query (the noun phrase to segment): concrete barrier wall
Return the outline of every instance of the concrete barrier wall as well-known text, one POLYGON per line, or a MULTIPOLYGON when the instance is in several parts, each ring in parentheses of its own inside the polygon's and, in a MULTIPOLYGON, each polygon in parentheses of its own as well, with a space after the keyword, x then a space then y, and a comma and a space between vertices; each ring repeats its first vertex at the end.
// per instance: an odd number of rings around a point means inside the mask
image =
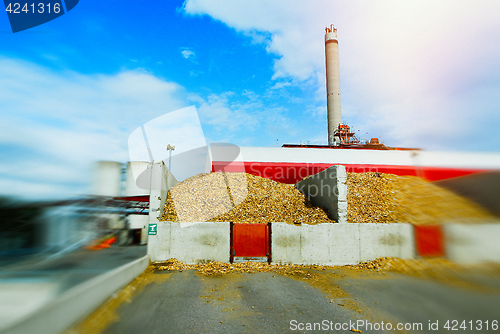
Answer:
POLYGON ((414 236, 414 230, 412 225, 407 223, 389 224, 381 224, 372 223, 368 224, 355 224, 359 226, 360 244, 360 261, 368 261, 382 256, 393 257, 397 257, 403 259, 411 259, 415 257, 414 236))
POLYGON ((407 259, 415 257, 413 234, 413 227, 409 224, 342 224, 294 225, 283 223, 272 223, 272 262, 278 264, 302 264, 335 265, 356 264, 362 261, 367 261, 386 256, 407 259))
MULTIPOLYGON (((414 226, 405 223, 395 224, 343 224, 293 225, 279 222, 272 224, 271 242, 272 264, 338 265, 355 264, 360 262, 373 260, 380 257, 397 257, 403 259, 416 258, 414 226)), ((152 261, 162 261, 173 257, 185 263, 193 264, 211 261, 229 262, 230 244, 230 224, 213 222, 205 223, 183 223, 159 222, 157 235, 149 236, 148 251, 152 261)), ((486 262, 500 262, 500 246, 497 241, 500 234, 500 224, 476 224, 472 225, 456 224, 443 224, 446 257, 455 262, 466 264, 486 262)))
POLYGON ((329 246, 330 250, 330 259, 329 264, 334 265, 351 264, 359 262, 359 247, 360 249, 359 240, 360 233, 359 232, 358 224, 333 224, 330 228, 330 242, 329 246))
POLYGON ((296 187, 300 191, 310 200, 313 205, 327 210, 329 218, 334 220, 339 223, 347 223, 347 187, 346 182, 347 178, 346 167, 341 165, 334 165, 319 173, 305 179, 297 183, 296 187))
POLYGON ((463 264, 470 264, 494 262, 500 263, 500 223, 494 224, 473 224, 469 225, 463 224, 447 224, 443 225, 444 233, 444 239, 446 257, 455 262, 463 264))
POLYGON ((49 334, 60 333, 79 321, 85 318, 110 297, 115 292, 128 284, 145 270, 149 263, 149 256, 144 257, 88 281, 69 290, 39 310, 6 329, 0 332, 3 334, 24 334, 28 333, 49 334))
POLYGON ((159 160, 155 160, 152 164, 151 179, 150 202, 149 211, 149 223, 157 223, 159 217, 161 217, 167 196, 168 191, 174 186, 178 183, 178 182, 165 165, 163 161, 159 160))
POLYGON ((184 263, 193 264, 214 261, 229 262, 230 258, 230 223, 226 222, 176 223, 178 222, 158 222, 157 235, 149 235, 148 244, 148 254, 152 261, 163 261, 174 257, 184 263))
POLYGON ((301 226, 289 225, 291 224, 276 222, 278 223, 272 223, 271 230, 271 245, 272 263, 280 264, 293 263, 300 263, 301 259, 301 226))
MULTIPOLYGON (((343 224, 293 225, 285 223, 272 223, 271 245, 272 253, 272 262, 276 264, 304 264, 335 265, 356 264, 362 261, 368 261, 384 256, 408 259, 415 257, 413 227, 409 224, 343 224)), ((174 257, 184 263, 193 264, 213 261, 230 262, 230 223, 226 222, 178 223, 174 222, 158 222, 157 235, 150 235, 148 242, 148 254, 152 261, 163 261, 174 257)))

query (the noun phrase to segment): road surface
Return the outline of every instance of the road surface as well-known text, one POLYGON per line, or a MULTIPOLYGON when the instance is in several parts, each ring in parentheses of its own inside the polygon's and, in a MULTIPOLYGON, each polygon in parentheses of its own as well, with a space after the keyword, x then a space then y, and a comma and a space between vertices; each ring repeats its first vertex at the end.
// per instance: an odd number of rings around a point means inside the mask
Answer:
POLYGON ((320 333, 324 332, 353 333, 352 328, 367 333, 403 332, 434 333, 457 332, 445 330, 447 320, 450 330, 454 326, 459 332, 500 333, 500 330, 492 330, 500 319, 500 282, 498 273, 474 272, 463 274, 438 276, 425 279, 394 273, 339 268, 321 271, 309 269, 310 275, 283 276, 272 272, 242 273, 233 273, 223 276, 205 276, 193 270, 155 272, 144 276, 151 283, 142 287, 134 286, 137 292, 126 297, 127 302, 108 309, 114 315, 102 316, 103 310, 99 311, 85 321, 87 326, 70 333, 86 332, 81 329, 98 324, 103 333, 298 333, 320 333))

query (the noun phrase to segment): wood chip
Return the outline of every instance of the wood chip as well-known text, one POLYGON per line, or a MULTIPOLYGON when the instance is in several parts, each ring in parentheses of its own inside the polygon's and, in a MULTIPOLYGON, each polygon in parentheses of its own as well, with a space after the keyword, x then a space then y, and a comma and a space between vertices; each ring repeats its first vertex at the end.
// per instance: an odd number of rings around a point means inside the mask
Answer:
POLYGON ((478 205, 454 193, 425 180, 414 176, 400 176, 388 174, 368 172, 370 173, 348 173, 347 180, 348 223, 410 223, 415 225, 436 224, 451 222, 460 222, 467 223, 481 222, 494 217, 478 205))
POLYGON ((291 184, 285 184, 261 177, 243 173, 228 173, 216 172, 209 174, 201 174, 193 178, 188 179, 178 184, 169 191, 161 221, 192 221, 196 222, 211 221, 249 223, 285 222, 292 224, 305 224, 333 223, 323 209, 311 205, 308 199, 291 184))
POLYGON ((194 269, 206 276, 223 276, 235 272, 245 273, 268 272, 273 272, 287 276, 293 276, 308 277, 312 276, 310 269, 319 270, 324 270, 325 266, 315 265, 277 265, 260 262, 256 262, 228 263, 216 261, 200 264, 185 264, 174 258, 172 258, 165 261, 154 262, 155 270, 160 271, 166 270, 169 271, 173 271, 194 269))
MULTIPOLYGON (((228 173, 217 172, 208 174, 201 174, 185 180, 171 189, 168 193, 164 210, 159 221, 193 222, 217 221, 221 222, 254 223, 285 222, 292 224, 303 224, 334 223, 323 209, 313 206, 293 185, 281 183, 257 176, 243 173, 228 173)), ((479 223, 494 217, 478 205, 443 188, 417 177, 369 172, 371 173, 348 173, 347 180, 348 223, 410 223, 415 225, 436 224, 451 222, 479 223)))

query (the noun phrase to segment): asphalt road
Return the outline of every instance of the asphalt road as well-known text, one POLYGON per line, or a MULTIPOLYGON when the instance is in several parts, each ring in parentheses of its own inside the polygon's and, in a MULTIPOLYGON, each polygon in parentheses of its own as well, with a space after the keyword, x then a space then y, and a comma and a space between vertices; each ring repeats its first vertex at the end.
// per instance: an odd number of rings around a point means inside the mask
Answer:
POLYGON ((106 329, 104 333, 182 333, 186 332, 201 333, 276 333, 287 332, 292 320, 302 323, 327 320, 335 322, 355 321, 359 314, 335 303, 330 303, 330 298, 317 289, 304 282, 270 273, 242 273, 232 274, 222 277, 204 277, 192 271, 156 274, 165 276, 165 280, 149 285, 134 298, 131 303, 122 305, 118 314, 121 320, 106 329))
POLYGON ((123 303, 117 310, 118 322, 111 323, 105 328, 104 333, 311 333, 329 332, 342 333, 353 333, 348 326, 359 321, 360 327, 354 327, 365 333, 403 332, 428 333, 445 333, 458 331, 449 331, 444 328, 448 319, 450 328, 454 326, 459 332, 496 333, 500 330, 492 330, 493 320, 500 321, 500 281, 497 276, 473 275, 447 281, 442 279, 423 279, 398 274, 335 269, 317 272, 319 279, 314 282, 303 277, 287 277, 268 272, 256 273, 234 273, 221 277, 205 276, 191 270, 154 273, 154 282, 135 294, 128 303, 123 303), (398 325, 409 330, 396 331, 398 325), (388 325, 388 321, 393 330, 387 332, 388 325), (371 331, 365 321, 372 323, 371 331))

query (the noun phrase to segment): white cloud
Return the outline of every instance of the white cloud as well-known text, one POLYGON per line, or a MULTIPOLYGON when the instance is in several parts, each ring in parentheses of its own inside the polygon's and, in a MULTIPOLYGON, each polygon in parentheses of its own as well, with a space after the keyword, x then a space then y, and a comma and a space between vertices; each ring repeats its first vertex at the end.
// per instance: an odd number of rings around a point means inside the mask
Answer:
POLYGON ((181 53, 183 57, 187 59, 191 57, 194 57, 195 55, 193 51, 189 50, 182 50, 181 53))
POLYGON ((246 90, 242 92, 227 92, 220 94, 212 94, 204 100, 199 101, 198 111, 207 137, 207 142, 228 142, 234 144, 245 146, 254 146, 265 145, 268 143, 274 144, 277 138, 287 138, 298 133, 297 124, 300 123, 289 118, 289 111, 286 107, 275 104, 272 97, 266 95, 262 96, 250 90, 246 90))
POLYGON ((282 88, 291 86, 293 84, 290 82, 277 82, 270 88, 273 89, 280 89, 282 88))
POLYGON ((274 67, 275 71, 274 78, 292 77, 304 80, 310 77, 315 71, 320 70, 323 62, 321 56, 323 48, 322 43, 323 37, 321 33, 325 26, 325 22, 330 22, 333 6, 329 2, 307 1, 270 1, 260 0, 249 2, 190 0, 185 3, 184 8, 187 14, 200 15, 206 14, 225 23, 229 26, 250 36, 258 43, 267 43, 267 52, 278 55, 274 67), (318 4, 322 4, 322 8, 319 8, 318 4), (320 58, 314 57, 319 54, 320 58))
POLYGON ((182 48, 184 49, 181 49, 181 54, 183 58, 188 59, 192 59, 196 58, 196 56, 195 52, 190 49, 186 48, 182 48))
MULTIPOLYGON (((165 146, 167 142, 176 145, 175 157, 185 151, 204 146, 206 142, 199 122, 192 112, 176 114, 176 110, 195 103, 204 128, 208 130, 208 137, 217 142, 230 142, 234 140, 251 145, 256 129, 273 129, 275 123, 289 123, 282 115, 284 110, 266 106, 262 97, 249 90, 236 94, 232 92, 210 95, 206 98, 186 91, 176 83, 165 81, 143 71, 127 71, 111 75, 84 75, 73 72, 58 72, 30 63, 2 57, 0 64, 0 107, 3 112, 0 116, 0 194, 14 195, 29 198, 59 198, 87 194, 91 191, 92 163, 98 160, 111 160, 125 162, 129 160, 128 139, 141 124, 151 139, 150 146, 156 158, 166 158, 165 146), (164 136, 160 133, 169 129, 169 134, 164 136)), ((131 141, 144 149, 142 132, 137 139, 131 141)), ((188 168, 177 173, 182 177, 188 168)), ((144 160, 149 160, 149 156, 142 154, 144 160)), ((176 162, 177 169, 181 166, 176 162)))
MULTIPOLYGON (((331 1, 273 1, 259 0, 242 2, 218 0, 187 0, 184 6, 186 13, 193 15, 208 15, 253 38, 258 43, 264 43, 267 51, 275 56, 273 80, 289 80, 296 85, 312 84, 318 87, 318 99, 324 99, 324 27, 334 23, 339 30, 339 39, 342 103, 345 108, 343 114, 351 119, 355 112, 356 128, 365 127, 395 145, 408 145, 434 149, 458 149, 466 147, 460 140, 469 130, 480 131, 480 124, 500 124, 497 107, 499 100, 498 83, 500 79, 500 49, 497 45, 500 37, 500 2, 493 0, 478 2, 472 0, 446 1, 427 0, 414 2, 392 0, 335 2, 331 1), (471 124, 470 112, 466 105, 474 110, 476 122, 471 124), (347 116, 345 110, 350 110, 354 113, 347 116)), ((496 141, 495 134, 485 134, 486 140, 467 149, 499 149, 490 143, 496 141)))
POLYGON ((128 161, 127 138, 132 130, 155 117, 180 108, 186 105, 183 88, 174 83, 163 81, 149 74, 138 71, 128 71, 112 75, 84 75, 72 72, 57 72, 29 63, 2 57, 0 64, 0 108, 3 112, 0 116, 0 144, 2 148, 2 158, 0 162, 0 193, 34 198, 61 197, 89 192, 90 166, 93 161, 105 160, 128 161))
POLYGON ((221 94, 212 94, 204 101, 200 105, 199 110, 200 116, 205 123, 214 126, 216 130, 221 131, 229 130, 234 132, 244 127, 254 127, 259 124, 258 115, 255 113, 258 109, 257 105, 260 102, 246 103, 242 102, 238 99, 231 99, 235 96, 234 92, 228 92, 221 94))

